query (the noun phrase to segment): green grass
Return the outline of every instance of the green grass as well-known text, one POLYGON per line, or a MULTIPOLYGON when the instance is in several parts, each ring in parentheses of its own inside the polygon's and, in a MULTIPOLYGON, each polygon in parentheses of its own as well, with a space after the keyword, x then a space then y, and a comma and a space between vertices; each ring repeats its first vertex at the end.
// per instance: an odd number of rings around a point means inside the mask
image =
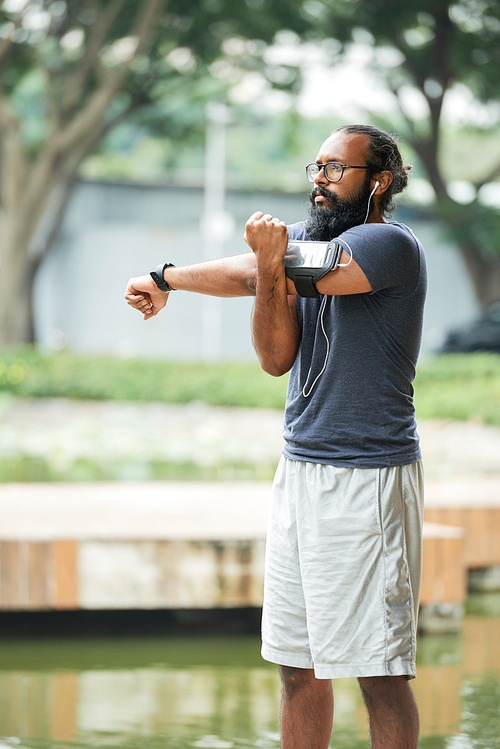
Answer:
MULTIPOLYGON (((280 409, 284 406, 287 378, 273 378, 267 375, 255 363, 229 363, 209 364, 143 360, 123 360, 110 357, 82 356, 66 352, 45 354, 34 347, 0 349, 0 390, 21 397, 64 397, 82 399, 148 401, 160 401, 168 403, 185 403, 200 400, 212 405, 272 408, 280 409)), ((420 362, 415 383, 415 400, 418 418, 444 418, 479 421, 500 426, 500 354, 475 353, 462 355, 443 355, 420 362)))
POLYGON ((487 353, 475 353, 473 354, 451 354, 438 356, 428 360, 423 360, 419 365, 415 382, 415 402, 418 418, 447 418, 463 421, 472 420, 500 426, 500 355, 487 353))

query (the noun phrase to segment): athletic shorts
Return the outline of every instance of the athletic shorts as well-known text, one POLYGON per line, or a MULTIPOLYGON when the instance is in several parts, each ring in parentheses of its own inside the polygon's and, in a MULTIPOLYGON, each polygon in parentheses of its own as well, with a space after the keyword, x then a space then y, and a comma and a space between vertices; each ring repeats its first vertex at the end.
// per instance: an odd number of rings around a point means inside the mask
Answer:
POLYGON ((423 499, 423 475, 421 462, 403 466, 375 469, 353 469, 293 460, 282 457, 275 477, 267 538, 262 636, 262 655, 264 659, 280 665, 314 670, 316 678, 332 678, 406 675, 408 679, 415 677, 416 630, 421 576, 423 499))

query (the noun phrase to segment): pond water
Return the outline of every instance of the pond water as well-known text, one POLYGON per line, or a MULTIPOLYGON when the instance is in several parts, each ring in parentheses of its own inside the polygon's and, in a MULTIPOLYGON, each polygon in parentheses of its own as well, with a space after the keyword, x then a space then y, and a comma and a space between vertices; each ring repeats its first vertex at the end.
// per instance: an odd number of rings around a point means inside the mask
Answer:
MULTIPOLYGON (((61 638, 18 637, 0 640, 0 749, 63 749, 123 748, 157 749, 278 747, 279 678, 275 667, 260 660, 258 635, 205 637, 176 635, 167 637, 61 638)), ((432 749, 500 749, 500 595, 472 598, 461 635, 420 637, 418 657, 418 677, 412 684, 421 710, 421 747, 432 749)), ((355 679, 334 681, 336 709, 335 726, 331 745, 337 749, 360 749, 369 745, 366 718, 355 679)))

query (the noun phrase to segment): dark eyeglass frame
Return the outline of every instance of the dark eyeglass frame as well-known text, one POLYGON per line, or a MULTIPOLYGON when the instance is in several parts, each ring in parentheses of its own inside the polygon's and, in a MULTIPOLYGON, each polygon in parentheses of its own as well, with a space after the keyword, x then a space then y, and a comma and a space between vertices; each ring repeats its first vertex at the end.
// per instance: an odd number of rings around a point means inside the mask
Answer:
POLYGON ((348 168, 354 168, 369 169, 369 166, 356 166, 352 165, 342 164, 338 162, 328 162, 324 164, 320 164, 313 162, 306 166, 306 175, 309 182, 313 183, 315 178, 321 171, 323 168, 324 175, 328 182, 333 183, 339 182, 343 178, 344 170, 348 168), (338 179, 333 180, 328 177, 326 173, 326 169, 329 165, 333 165, 341 167, 341 171, 340 175, 338 179), (318 167, 318 171, 316 175, 311 179, 308 173, 308 169, 313 166, 318 167))

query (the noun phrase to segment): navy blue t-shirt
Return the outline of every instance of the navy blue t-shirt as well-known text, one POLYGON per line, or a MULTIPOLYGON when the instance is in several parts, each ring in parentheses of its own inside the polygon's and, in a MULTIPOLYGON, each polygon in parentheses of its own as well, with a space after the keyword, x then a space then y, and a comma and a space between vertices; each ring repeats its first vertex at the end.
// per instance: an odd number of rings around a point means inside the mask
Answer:
MULTIPOLYGON (((423 312, 427 283, 425 256, 422 246, 409 228, 397 222, 365 224, 351 228, 335 239, 353 256, 371 284, 372 292, 360 294, 311 298, 296 297, 297 316, 301 332, 301 341, 297 357, 291 371, 286 404, 283 454, 292 459, 343 466, 364 468, 394 466, 411 463, 421 458, 413 404, 413 383, 421 340, 423 312)), ((308 240, 305 228, 303 222, 288 227, 289 239, 308 240)))

